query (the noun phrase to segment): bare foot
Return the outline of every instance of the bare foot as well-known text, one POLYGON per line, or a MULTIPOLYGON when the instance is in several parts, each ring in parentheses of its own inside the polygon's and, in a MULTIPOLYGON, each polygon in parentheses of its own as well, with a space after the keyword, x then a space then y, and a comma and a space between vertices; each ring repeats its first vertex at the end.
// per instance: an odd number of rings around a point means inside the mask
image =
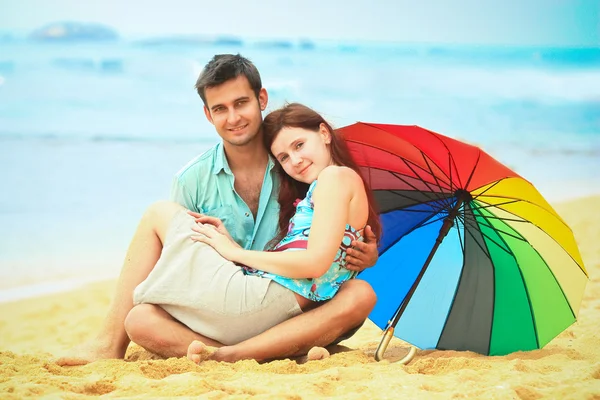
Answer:
POLYGON ((55 364, 62 366, 71 366, 84 365, 100 359, 123 359, 124 354, 111 348, 110 343, 106 343, 102 341, 94 340, 82 344, 73 348, 65 355, 55 360, 55 364))
POLYGON ((331 357, 330 356, 330 354, 328 350, 322 347, 312 347, 307 354, 307 359, 308 361, 313 360, 320 360, 331 357))
POLYGON ((195 340, 189 345, 187 353, 187 358, 197 364, 201 362, 206 360, 211 359, 211 357, 218 348, 208 346, 197 340, 195 340))

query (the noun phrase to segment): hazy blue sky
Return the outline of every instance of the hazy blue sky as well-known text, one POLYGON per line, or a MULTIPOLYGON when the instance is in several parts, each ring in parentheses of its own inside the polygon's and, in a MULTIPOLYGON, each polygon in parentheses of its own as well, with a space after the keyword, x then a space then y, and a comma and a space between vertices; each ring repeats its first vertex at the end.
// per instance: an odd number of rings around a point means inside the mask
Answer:
POLYGON ((600 0, 345 0, 307 0, 299 1, 273 0, 234 0, 228 1, 172 0, 167 1, 149 0, 0 0, 0 30, 25 32, 52 21, 63 20, 74 20, 106 23, 114 27, 124 36, 166 34, 231 34, 246 37, 274 37, 354 40, 358 39, 418 42, 585 46, 600 46, 600 0))

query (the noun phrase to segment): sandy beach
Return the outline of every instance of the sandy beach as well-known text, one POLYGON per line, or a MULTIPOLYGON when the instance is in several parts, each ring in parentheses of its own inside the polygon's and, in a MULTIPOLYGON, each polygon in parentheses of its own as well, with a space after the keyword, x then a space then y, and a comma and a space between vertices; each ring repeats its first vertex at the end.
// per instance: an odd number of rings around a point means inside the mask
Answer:
POLYGON ((352 338, 342 343, 348 349, 324 360, 301 363, 290 360, 280 360, 262 364, 250 360, 229 364, 210 361, 196 365, 184 358, 161 360, 135 345, 130 346, 125 360, 106 360, 79 367, 61 367, 51 362, 54 356, 91 337, 101 323, 115 285, 114 281, 95 283, 74 291, 0 304, 0 399, 39 398, 77 399, 96 396, 134 398, 198 397, 210 399, 259 397, 264 398, 397 398, 420 399, 453 398, 522 399, 552 398, 557 399, 600 399, 600 254, 600 196, 593 196, 554 205, 573 230, 590 277, 584 296, 577 322, 540 350, 512 354, 500 357, 489 357, 467 352, 441 351, 418 351, 414 360, 406 366, 395 363, 408 349, 406 344, 397 339, 393 340, 386 354, 387 360, 376 362, 373 356, 380 338, 380 330, 369 322, 352 338))

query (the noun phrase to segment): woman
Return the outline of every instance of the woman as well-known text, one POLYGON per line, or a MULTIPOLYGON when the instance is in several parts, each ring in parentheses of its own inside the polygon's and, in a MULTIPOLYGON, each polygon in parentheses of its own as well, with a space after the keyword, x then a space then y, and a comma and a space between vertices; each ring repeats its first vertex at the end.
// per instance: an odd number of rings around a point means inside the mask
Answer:
MULTIPOLYGON (((268 114, 263 123, 264 142, 281 169, 279 197, 280 213, 278 236, 273 240, 273 250, 264 252, 245 250, 230 239, 226 232, 218 231, 208 224, 197 224, 182 208, 176 213, 170 225, 161 259, 149 276, 134 292, 134 303, 160 304, 168 313, 197 332, 226 345, 221 351, 227 351, 227 345, 234 345, 333 297, 342 283, 354 277, 354 273, 345 269, 344 253, 353 239, 361 237, 363 227, 368 223, 380 237, 380 226, 370 193, 351 158, 343 140, 337 137, 328 123, 316 112, 300 104, 292 104, 268 114), (196 232, 190 239, 190 228, 196 232)), ((188 356, 196 361, 204 350, 200 341, 190 344, 188 356)), ((166 203, 165 207, 180 207, 166 203)))

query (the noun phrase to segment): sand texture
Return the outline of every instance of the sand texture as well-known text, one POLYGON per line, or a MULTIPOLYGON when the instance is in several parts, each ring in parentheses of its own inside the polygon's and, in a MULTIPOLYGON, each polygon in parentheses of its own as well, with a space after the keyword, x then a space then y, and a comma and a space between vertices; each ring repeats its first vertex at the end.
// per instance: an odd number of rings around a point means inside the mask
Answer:
POLYGON ((489 357, 467 352, 441 351, 419 351, 410 365, 404 366, 395 363, 407 350, 406 344, 395 338, 390 345, 384 362, 375 362, 373 355, 380 338, 380 330, 369 322, 352 338, 342 343, 349 349, 327 359, 300 364, 290 360, 280 360, 262 364, 249 360, 231 364, 209 361, 196 365, 184 358, 161 360, 135 345, 130 346, 125 360, 106 360, 79 367, 61 367, 51 362, 54 356, 91 337, 100 325, 115 285, 114 281, 93 284, 71 292, 0 304, 0 399, 20 399, 25 397, 75 399, 99 396, 133 398, 197 397, 214 399, 225 398, 320 398, 361 399, 384 398, 427 399, 446 398, 529 399, 547 398, 566 399, 600 399, 600 213, 600 195, 556 205, 556 209, 573 229, 590 277, 577 322, 540 350, 497 357, 489 357))

